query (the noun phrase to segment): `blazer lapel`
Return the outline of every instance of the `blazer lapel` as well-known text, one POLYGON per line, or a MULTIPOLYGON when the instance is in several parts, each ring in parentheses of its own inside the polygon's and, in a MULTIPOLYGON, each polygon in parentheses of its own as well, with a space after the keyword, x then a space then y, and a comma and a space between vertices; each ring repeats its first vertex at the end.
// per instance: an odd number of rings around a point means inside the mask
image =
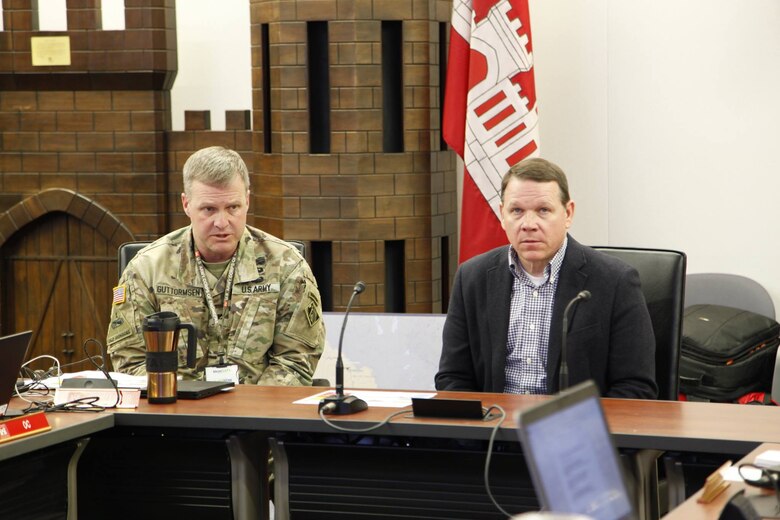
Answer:
POLYGON ((505 383, 506 348, 507 334, 509 323, 510 305, 512 281, 508 266, 506 255, 498 255, 497 264, 490 268, 487 273, 486 283, 487 299, 487 307, 484 315, 487 321, 490 343, 484 350, 485 364, 490 367, 489 384, 491 392, 503 392, 505 383))
MULTIPOLYGON (((566 253, 559 274, 559 278, 554 301, 549 334, 547 369, 548 392, 553 393, 557 391, 559 384, 558 379, 561 351, 563 313, 567 304, 584 288, 588 278, 587 267, 587 262, 583 253, 583 247, 569 235, 566 253)), ((569 320, 569 330, 577 310, 576 306, 570 313, 569 320)))

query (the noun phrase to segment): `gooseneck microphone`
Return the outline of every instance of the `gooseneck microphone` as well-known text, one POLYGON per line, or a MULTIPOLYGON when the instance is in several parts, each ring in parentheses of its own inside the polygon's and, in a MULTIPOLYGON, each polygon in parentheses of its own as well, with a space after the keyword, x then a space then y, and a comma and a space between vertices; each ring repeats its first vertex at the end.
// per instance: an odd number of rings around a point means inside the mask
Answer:
POLYGON ((342 415, 351 414, 367 409, 368 407, 367 403, 353 395, 344 396, 344 369, 342 355, 343 339, 347 321, 352 304, 356 296, 365 290, 365 283, 359 280, 355 285, 345 311, 339 338, 338 353, 336 363, 336 376, 335 395, 328 396, 322 399, 319 405, 319 410, 326 414, 342 415))
POLYGON ((567 389, 569 385, 568 376, 567 353, 568 318, 571 309, 578 301, 588 301, 591 297, 591 293, 587 290, 582 290, 566 305, 563 315, 563 324, 561 348, 561 356, 559 374, 559 392, 567 389))

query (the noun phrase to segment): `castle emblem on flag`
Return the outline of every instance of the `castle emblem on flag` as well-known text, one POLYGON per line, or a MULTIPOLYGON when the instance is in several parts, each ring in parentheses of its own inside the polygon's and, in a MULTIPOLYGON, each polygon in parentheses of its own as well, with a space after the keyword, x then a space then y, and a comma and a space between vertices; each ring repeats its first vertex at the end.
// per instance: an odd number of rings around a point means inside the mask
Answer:
MULTIPOLYGON (((532 75, 529 84, 523 81, 523 75, 533 69, 533 56, 529 48, 528 28, 523 24, 509 0, 501 0, 493 4, 482 19, 476 4, 473 10, 473 19, 470 23, 470 36, 471 56, 464 156, 464 162, 467 170, 497 216, 501 178, 510 166, 528 157, 535 156, 538 150, 537 111, 532 75)), ((462 1, 455 11, 467 3, 462 1)))
POLYGON ((499 203, 501 179, 511 166, 527 158, 539 155, 538 119, 528 0, 453 0, 453 4, 442 128, 443 138, 464 161, 461 221, 460 262, 491 249, 509 243, 500 223, 499 203))

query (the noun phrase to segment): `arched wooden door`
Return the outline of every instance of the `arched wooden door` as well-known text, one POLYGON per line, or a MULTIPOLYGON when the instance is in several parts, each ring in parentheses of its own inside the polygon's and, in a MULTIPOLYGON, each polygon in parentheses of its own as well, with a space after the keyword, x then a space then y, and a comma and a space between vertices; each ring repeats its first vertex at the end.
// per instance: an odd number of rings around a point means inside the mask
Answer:
MULTIPOLYGON (((33 331, 32 345, 28 353, 28 359, 46 354, 56 357, 63 365, 70 365, 65 371, 95 369, 89 362, 78 362, 87 358, 82 345, 91 337, 104 344, 110 310, 112 289, 116 281, 116 248, 92 226, 69 214, 57 211, 45 214, 17 231, 0 247, 1 288, 0 332, 4 335, 28 329, 33 331)), ((53 364, 52 360, 45 359, 30 365, 37 369, 49 369, 53 364)), ((91 342, 88 346, 89 355, 100 355, 101 348, 91 342)))

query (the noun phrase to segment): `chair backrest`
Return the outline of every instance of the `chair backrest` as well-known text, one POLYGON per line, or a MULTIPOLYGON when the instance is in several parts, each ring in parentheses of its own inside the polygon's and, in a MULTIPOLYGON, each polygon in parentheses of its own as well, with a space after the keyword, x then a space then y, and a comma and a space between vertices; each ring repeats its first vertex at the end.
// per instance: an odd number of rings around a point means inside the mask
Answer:
POLYGON ((117 255, 118 265, 118 277, 120 279, 125 268, 130 261, 142 248, 151 243, 150 241, 135 241, 121 244, 118 249, 117 255))
POLYGON ((305 245, 303 242, 296 240, 284 240, 287 242, 297 248, 301 255, 305 257, 305 245))
POLYGON ((659 390, 659 399, 670 400, 677 400, 679 387, 678 376, 683 314, 685 294, 686 255, 680 251, 636 248, 597 247, 595 249, 620 259, 633 267, 638 271, 644 295, 650 315, 656 340, 656 380, 659 390))
POLYGON ((758 282, 750 278, 740 275, 724 273, 696 273, 686 275, 685 308, 697 304, 717 304, 746 310, 775 319, 775 309, 773 301, 768 291, 758 282))

